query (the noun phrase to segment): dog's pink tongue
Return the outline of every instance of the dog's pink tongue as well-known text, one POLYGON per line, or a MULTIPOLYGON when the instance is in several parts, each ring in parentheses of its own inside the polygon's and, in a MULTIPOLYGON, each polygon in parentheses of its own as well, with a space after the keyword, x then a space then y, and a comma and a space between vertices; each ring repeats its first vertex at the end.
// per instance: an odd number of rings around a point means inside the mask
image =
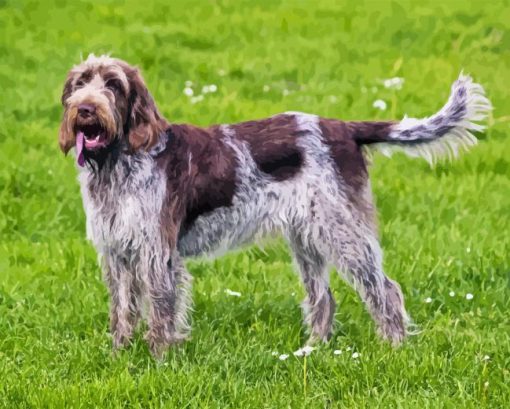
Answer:
POLYGON ((84 136, 83 132, 78 132, 76 136, 76 144, 77 162, 80 167, 84 166, 85 161, 83 153, 84 141, 84 136))

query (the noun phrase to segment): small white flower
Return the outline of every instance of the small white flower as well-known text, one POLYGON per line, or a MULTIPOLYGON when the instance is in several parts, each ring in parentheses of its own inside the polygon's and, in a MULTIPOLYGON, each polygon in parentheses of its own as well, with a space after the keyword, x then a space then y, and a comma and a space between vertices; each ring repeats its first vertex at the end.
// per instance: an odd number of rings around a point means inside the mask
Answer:
POLYGON ((278 356, 278 352, 274 351, 270 354, 273 356, 278 356))
POLYGON ((467 300, 472 300, 474 296, 472 295, 474 294, 468 293, 467 293, 465 297, 466 297, 467 300))
POLYGON ((287 359, 290 356, 287 354, 282 354, 278 357, 279 359, 279 360, 283 361, 287 359))
POLYGON ((432 302, 432 298, 431 297, 427 297, 424 301, 426 302, 424 303, 431 303, 432 302))
POLYGON ((329 96, 329 100, 331 103, 335 103, 339 100, 338 99, 336 96, 332 95, 329 96))
POLYGON ((287 89, 284 89, 282 92, 283 96, 288 96, 290 93, 291 92, 287 89))
POLYGON ((402 87, 404 82, 404 78, 399 77, 395 77, 393 78, 387 79, 383 81, 383 84, 385 88, 389 89, 393 89, 400 90, 402 87))
POLYGON ((210 84, 212 85, 204 85, 202 88, 202 93, 205 94, 209 93, 213 93, 217 91, 217 86, 214 84, 210 84))
POLYGON ((470 247, 467 247, 466 250, 467 253, 470 253, 471 251, 470 247))
POLYGON ((316 348, 309 346, 305 346, 294 352, 295 357, 296 356, 307 356, 311 354, 316 348))
POLYGON ((346 348, 346 351, 351 351, 352 348, 350 346, 346 348))
POLYGON ((342 350, 335 350, 333 351, 334 355, 340 355, 342 354, 342 350))
POLYGON ((269 85, 268 85, 264 85, 263 87, 263 91, 267 93, 268 91, 269 93, 270 87, 269 85))
POLYGON ((490 360, 490 356, 489 355, 485 355, 482 359, 484 361, 489 361, 490 360))
POLYGON ((203 101, 204 97, 203 95, 197 95, 199 96, 192 97, 191 96, 190 101, 192 104, 196 104, 195 103, 203 101))
POLYGON ((487 389, 489 385, 489 383, 487 380, 484 384, 484 388, 487 389))
POLYGON ((291 295, 293 297, 297 294, 294 292, 292 292, 291 295))
POLYGON ((455 292, 454 291, 450 291, 449 294, 450 297, 454 297, 455 296, 455 292))
POLYGON ((387 109, 387 105, 385 101, 381 99, 377 99, 377 100, 373 102, 373 107, 382 111, 384 111, 387 109))
POLYGON ((236 291, 233 291, 229 289, 227 289, 226 288, 225 293, 230 296, 241 297, 241 293, 236 291))
POLYGON ((184 88, 183 92, 186 96, 191 97, 192 97, 194 93, 192 88, 190 86, 186 86, 188 87, 184 88))
POLYGON ((354 359, 358 359, 359 358, 361 354, 357 352, 355 352, 352 354, 352 358, 354 359))
POLYGON ((310 346, 306 346, 302 348, 303 352, 304 352, 305 356, 309 355, 317 348, 310 346))

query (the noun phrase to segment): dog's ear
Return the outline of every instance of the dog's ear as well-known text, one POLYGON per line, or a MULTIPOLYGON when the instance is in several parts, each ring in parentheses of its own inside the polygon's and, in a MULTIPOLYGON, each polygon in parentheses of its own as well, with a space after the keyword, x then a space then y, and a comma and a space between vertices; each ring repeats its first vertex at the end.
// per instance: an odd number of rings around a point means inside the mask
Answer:
POLYGON ((148 150, 158 142, 160 134, 166 130, 169 125, 167 121, 160 115, 155 103, 146 86, 138 69, 129 67, 126 72, 130 87, 128 117, 125 126, 125 130, 130 146, 133 151, 140 149, 148 150))
POLYGON ((72 93, 72 86, 74 78, 74 74, 70 72, 67 77, 62 93, 61 102, 65 109, 64 116, 60 127, 59 134, 59 145, 61 150, 66 154, 75 144, 75 138, 73 130, 70 125, 72 113, 67 110, 66 101, 72 93))

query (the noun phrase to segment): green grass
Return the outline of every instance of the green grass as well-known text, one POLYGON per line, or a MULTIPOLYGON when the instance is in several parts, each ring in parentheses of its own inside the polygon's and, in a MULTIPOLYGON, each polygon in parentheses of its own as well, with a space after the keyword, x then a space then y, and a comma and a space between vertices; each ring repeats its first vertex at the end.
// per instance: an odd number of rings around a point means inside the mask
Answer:
POLYGON ((309 408, 340 407, 501 408, 510 406, 510 144, 508 139, 510 98, 510 2, 343 2, 246 2, 232 1, 114 2, 16 1, 0 0, 0 405, 7 407, 126 407, 309 408), (163 364, 154 363, 139 333, 132 347, 113 358, 108 333, 108 299, 92 246, 84 239, 84 217, 72 158, 64 158, 57 148, 57 132, 61 116, 60 93, 67 70, 90 52, 109 53, 139 65, 163 113, 172 121, 203 125, 253 119, 288 110, 300 110, 343 119, 387 119, 431 114, 446 100, 451 83, 462 69, 484 85, 495 107, 489 129, 478 146, 460 160, 430 169, 426 163, 397 155, 391 159, 377 156, 370 171, 378 206, 386 272, 401 283, 409 312, 423 331, 397 350, 378 341, 374 326, 354 292, 333 275, 332 285, 338 305, 334 338, 303 361, 292 354, 305 340, 298 303, 304 295, 284 243, 278 242, 264 249, 252 248, 212 261, 191 261, 188 266, 195 278, 193 340, 171 352, 163 364), (193 105, 183 91, 186 80, 193 80, 195 92, 207 84, 216 84, 219 90, 193 105), (395 76, 406 78, 402 91, 388 91, 380 80, 395 76), (371 103, 380 97, 389 103, 386 111, 375 110, 371 103), (271 355, 272 351, 291 354, 285 362, 271 355), (226 296, 226 288, 242 292, 241 298, 226 296), (362 353, 356 361, 346 347, 362 353))

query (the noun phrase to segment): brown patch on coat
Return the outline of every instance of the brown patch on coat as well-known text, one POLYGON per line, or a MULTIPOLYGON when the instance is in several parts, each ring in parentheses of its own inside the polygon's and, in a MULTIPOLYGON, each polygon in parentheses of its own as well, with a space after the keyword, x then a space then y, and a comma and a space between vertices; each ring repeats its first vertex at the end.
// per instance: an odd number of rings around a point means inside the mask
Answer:
POLYGON ((393 122, 354 122, 356 121, 344 122, 339 120, 320 118, 319 125, 325 143, 329 146, 333 159, 338 170, 347 184, 356 192, 365 185, 368 177, 367 166, 362 150, 361 145, 379 142, 386 140, 393 125, 393 122))
POLYGON ((379 126, 371 126, 366 123, 350 122, 345 122, 337 120, 320 118, 319 125, 324 143, 328 146, 337 171, 347 188, 347 194, 349 199, 371 225, 375 225, 375 219, 369 186, 367 164, 360 145, 357 142, 357 138, 369 134, 373 131, 381 132, 379 126))
POLYGON ((370 144, 382 142, 388 142, 391 129, 395 124, 395 122, 387 121, 351 121, 346 123, 351 137, 353 139, 360 145, 370 144))
MULTIPOLYGON (((236 168, 238 164, 233 149, 223 142, 224 135, 220 125, 203 128, 185 124, 171 124, 167 129, 168 141, 166 147, 156 158, 158 166, 167 176, 167 196, 162 213, 162 223, 165 227, 170 246, 174 246, 179 236, 185 233, 198 217, 221 207, 231 206, 236 189, 236 168)), ((266 119, 235 124, 230 126, 234 133, 233 138, 247 143, 255 162, 261 171, 279 181, 286 180, 292 177, 302 168, 303 156, 296 143, 299 132, 293 117, 283 115, 266 119)))
POLYGON ((350 123, 337 120, 320 118, 319 125, 324 143, 329 147, 333 161, 337 170, 344 180, 347 185, 352 189, 353 193, 358 193, 362 186, 365 185, 368 175, 367 169, 364 156, 360 147, 353 138, 353 129, 350 125, 350 123))
POLYGON ((293 116, 285 115, 280 115, 269 118, 260 120, 244 122, 229 126, 235 133, 235 138, 247 142, 252 156, 257 166, 261 171, 279 181, 288 180, 297 174, 302 168, 304 160, 302 152, 296 143, 299 135, 300 134, 293 116))
POLYGON ((167 227, 167 233, 171 246, 175 245, 179 235, 185 232, 200 215, 210 212, 218 208, 231 205, 236 186, 235 171, 237 164, 233 150, 222 142, 223 134, 218 126, 203 128, 182 124, 173 124, 167 129, 168 141, 165 150, 158 155, 156 159, 159 167, 165 172, 167 179, 167 198, 164 206, 162 223, 167 227))

